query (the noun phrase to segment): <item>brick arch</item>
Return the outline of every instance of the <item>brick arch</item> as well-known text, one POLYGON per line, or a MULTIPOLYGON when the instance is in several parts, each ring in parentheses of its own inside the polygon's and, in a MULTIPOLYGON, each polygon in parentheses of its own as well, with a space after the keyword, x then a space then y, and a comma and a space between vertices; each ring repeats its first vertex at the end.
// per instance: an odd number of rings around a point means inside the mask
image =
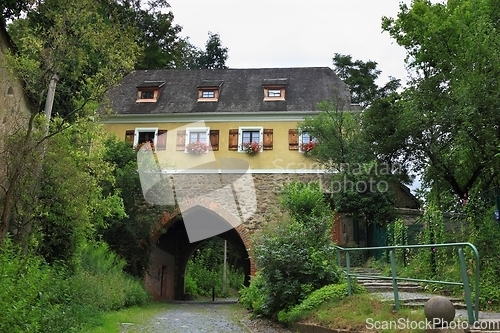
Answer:
POLYGON ((254 276, 256 272, 256 266, 254 261, 250 254, 252 246, 249 232, 240 220, 216 202, 209 200, 209 199, 197 197, 198 198, 189 199, 176 206, 174 210, 170 212, 164 212, 159 223, 156 226, 153 231, 153 241, 156 242, 165 230, 166 230, 181 218, 182 213, 186 212, 190 209, 199 206, 211 211, 218 215, 233 227, 236 232, 237 232, 243 243, 249 256, 250 262, 250 275, 254 276))

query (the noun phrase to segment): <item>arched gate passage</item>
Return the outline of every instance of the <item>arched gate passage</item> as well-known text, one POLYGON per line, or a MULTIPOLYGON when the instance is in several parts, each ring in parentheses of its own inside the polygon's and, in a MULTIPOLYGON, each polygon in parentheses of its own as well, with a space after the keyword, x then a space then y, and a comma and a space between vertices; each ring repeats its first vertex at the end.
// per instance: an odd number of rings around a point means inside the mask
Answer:
POLYGON ((244 263, 245 284, 249 283, 250 276, 255 274, 255 265, 248 252, 251 247, 248 232, 243 224, 240 224, 239 220, 215 203, 197 199, 185 203, 172 213, 165 215, 153 236, 155 245, 151 253, 150 267, 145 277, 145 284, 155 300, 162 300, 185 299, 184 281, 187 264, 190 257, 207 239, 191 243, 185 226, 184 219, 197 220, 200 227, 213 228, 226 231, 216 236, 226 239, 238 252, 244 263), (208 222, 203 224, 204 220, 208 222))

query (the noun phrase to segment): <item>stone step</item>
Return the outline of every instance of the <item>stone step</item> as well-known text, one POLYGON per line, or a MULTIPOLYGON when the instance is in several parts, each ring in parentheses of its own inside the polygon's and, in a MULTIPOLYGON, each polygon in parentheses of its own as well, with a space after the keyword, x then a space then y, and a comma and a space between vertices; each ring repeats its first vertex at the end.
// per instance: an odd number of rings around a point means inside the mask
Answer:
POLYGON ((379 270, 367 268, 352 268, 351 271, 358 274, 362 274, 377 275, 381 275, 381 273, 379 270))
MULTIPOLYGON (((366 290, 369 292, 390 292, 394 291, 392 285, 381 285, 377 286, 365 286, 366 290)), ((410 286, 399 286, 398 289, 399 292, 417 292, 421 291, 421 289, 418 285, 418 287, 410 286)))
MULTIPOLYGON (((359 284, 364 286, 369 292, 374 292, 393 291, 393 285, 392 281, 388 280, 380 280, 368 278, 357 279, 357 281, 359 284)), ((398 290, 401 292, 418 292, 422 291, 422 287, 418 283, 414 282, 398 282, 398 290)))
MULTIPOLYGON (((392 281, 376 280, 358 280, 358 283, 367 286, 379 286, 377 285, 384 286, 391 286, 393 285, 392 281)), ((421 287, 418 283, 412 282, 397 282, 398 287, 417 287, 421 288, 421 287)))

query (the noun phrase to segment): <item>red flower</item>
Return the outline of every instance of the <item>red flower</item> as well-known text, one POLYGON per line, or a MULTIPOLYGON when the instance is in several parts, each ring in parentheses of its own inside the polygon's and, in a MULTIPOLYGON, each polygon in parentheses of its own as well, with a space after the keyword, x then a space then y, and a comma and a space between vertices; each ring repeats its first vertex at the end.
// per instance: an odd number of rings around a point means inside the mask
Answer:
POLYGON ((206 143, 199 141, 195 141, 197 142, 192 142, 185 146, 188 153, 198 154, 202 154, 207 152, 209 148, 209 147, 206 143))
POLYGON ((241 145, 241 149, 247 153, 247 154, 252 155, 258 154, 261 150, 262 149, 262 145, 260 143, 256 142, 246 142, 241 145))
POLYGON ((315 141, 310 141, 310 142, 302 144, 301 148, 301 152, 302 151, 306 153, 310 152, 312 150, 317 146, 317 142, 315 141))

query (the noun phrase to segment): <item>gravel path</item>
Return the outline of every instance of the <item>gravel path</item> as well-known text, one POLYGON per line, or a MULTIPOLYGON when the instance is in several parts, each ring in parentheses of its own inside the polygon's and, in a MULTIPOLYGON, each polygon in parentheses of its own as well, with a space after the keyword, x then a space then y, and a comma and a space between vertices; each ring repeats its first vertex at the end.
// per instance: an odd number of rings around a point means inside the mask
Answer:
POLYGON ((180 303, 170 304, 167 310, 151 319, 150 321, 139 326, 125 323, 122 324, 122 329, 121 333, 166 333, 253 333, 291 333, 293 332, 269 321, 261 319, 251 319, 249 313, 239 305, 233 302, 202 302, 198 303, 188 302, 178 302, 180 303))

